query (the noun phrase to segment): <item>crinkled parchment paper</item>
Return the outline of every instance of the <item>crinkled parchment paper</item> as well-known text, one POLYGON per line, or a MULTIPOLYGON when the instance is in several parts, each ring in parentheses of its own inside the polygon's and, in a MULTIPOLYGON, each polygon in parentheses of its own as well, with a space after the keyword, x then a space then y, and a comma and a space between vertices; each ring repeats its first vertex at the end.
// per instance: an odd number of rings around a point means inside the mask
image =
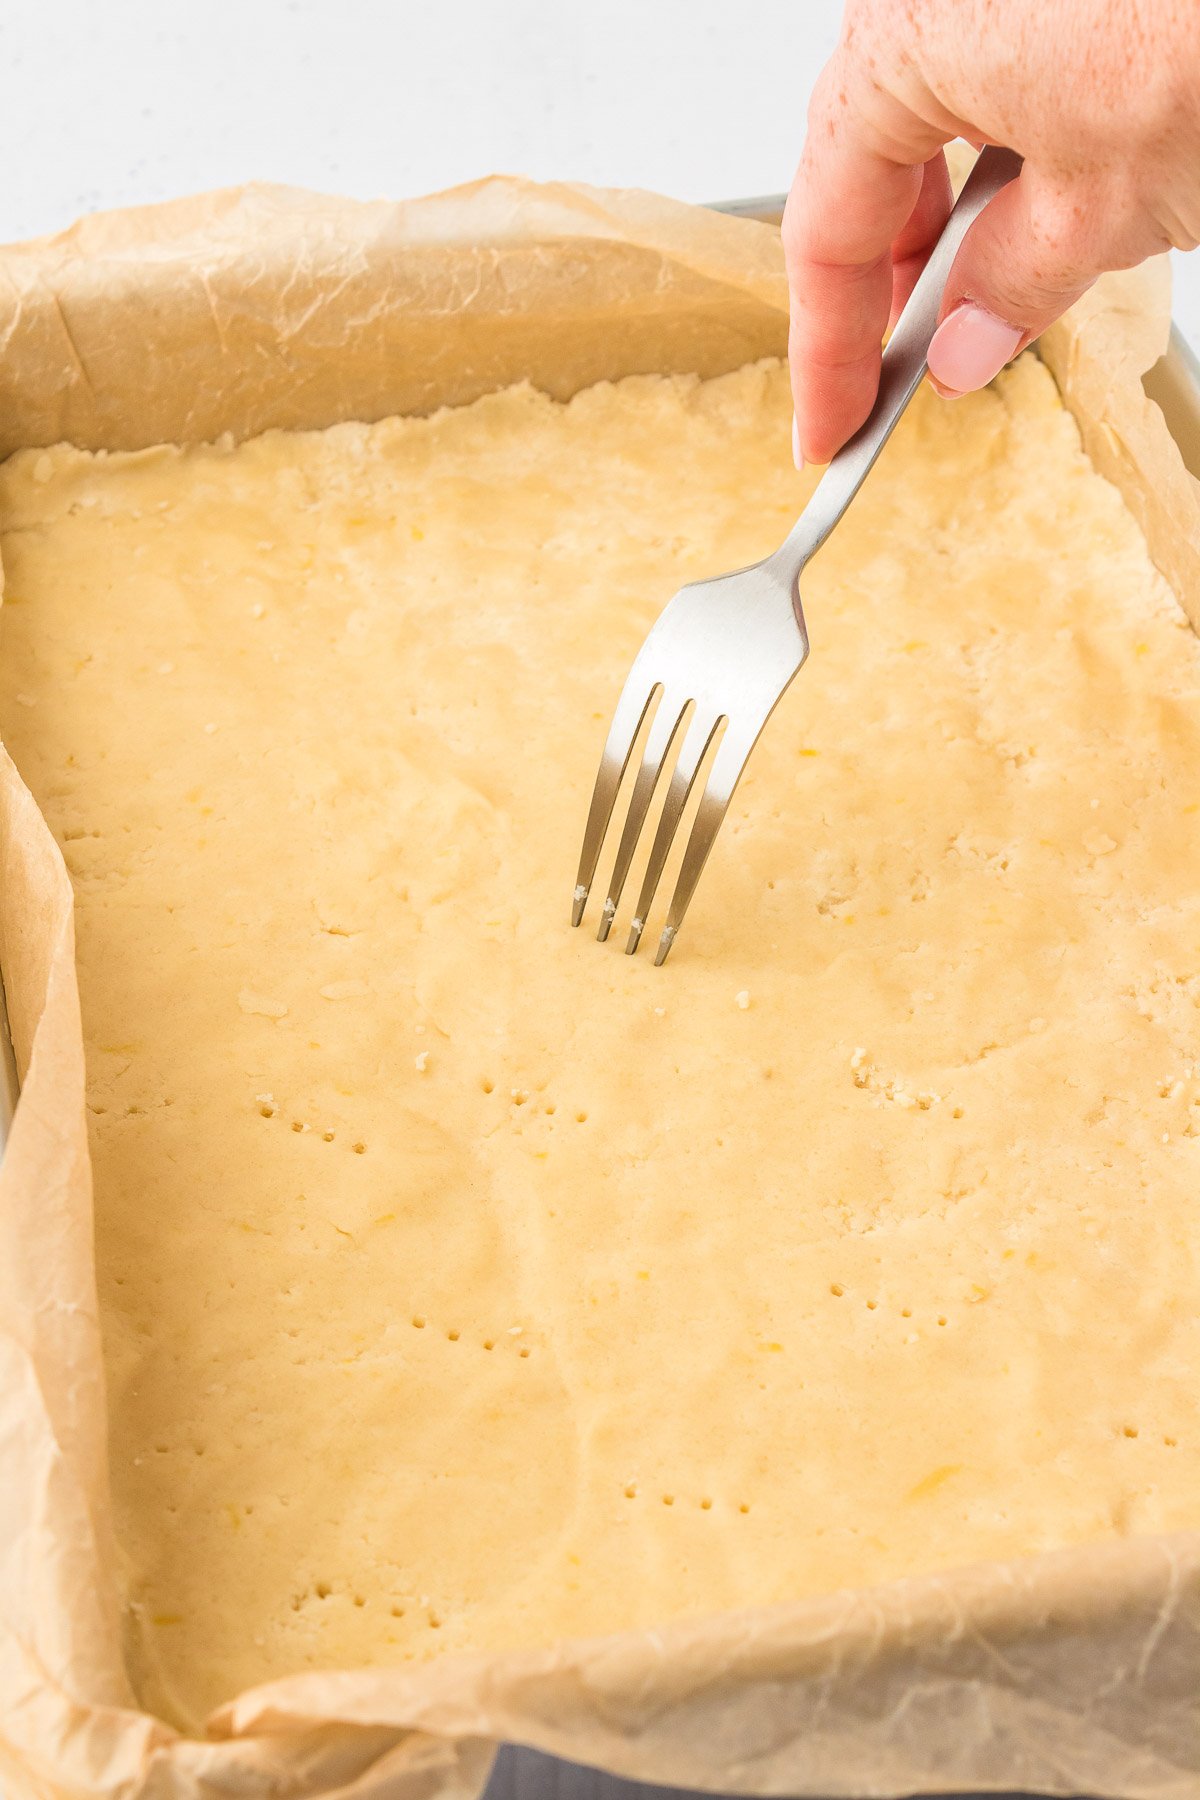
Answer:
MULTIPOLYGON (((387 1794, 403 1800, 474 1795, 486 1777, 496 1740, 512 1738, 645 1780, 764 1794, 879 1795, 974 1787, 1168 1798, 1200 1795, 1200 1536, 1122 1541, 664 1629, 518 1654, 289 1679, 241 1696, 192 1741, 138 1710, 122 1665, 119 1590, 106 1481, 104 1395, 93 1271, 82 1052, 68 877, 48 830, 10 762, 0 751, 0 948, 23 1091, 0 1179, 0 1783, 17 1795, 291 1798, 387 1794)), ((121 448, 432 409, 525 377, 562 397, 597 379, 656 369, 714 373, 786 348, 786 293, 776 233, 645 195, 494 179, 426 201, 365 205, 258 187, 87 220, 61 237, 0 251, 0 452, 60 441, 121 448)), ((1160 268, 1104 281, 1043 346, 1099 468, 1120 485, 1192 619, 1200 623, 1200 496, 1139 380, 1167 343, 1167 274, 1160 268)))

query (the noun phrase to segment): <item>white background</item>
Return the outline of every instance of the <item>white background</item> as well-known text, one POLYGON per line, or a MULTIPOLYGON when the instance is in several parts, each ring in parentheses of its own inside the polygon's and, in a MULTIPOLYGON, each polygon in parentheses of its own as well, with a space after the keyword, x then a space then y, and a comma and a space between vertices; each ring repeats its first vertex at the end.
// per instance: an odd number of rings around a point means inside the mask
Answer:
MULTIPOLYGON (((364 197, 414 195, 497 170, 651 188, 696 201, 786 189, 797 156, 807 93, 836 36, 841 0, 4 0, 0 20, 0 106, 5 152, 0 194, 0 241, 56 230, 85 210, 137 203, 261 177, 364 197)), ((1176 315, 1194 345, 1200 345, 1200 257, 1198 252, 1178 276, 1176 315)))

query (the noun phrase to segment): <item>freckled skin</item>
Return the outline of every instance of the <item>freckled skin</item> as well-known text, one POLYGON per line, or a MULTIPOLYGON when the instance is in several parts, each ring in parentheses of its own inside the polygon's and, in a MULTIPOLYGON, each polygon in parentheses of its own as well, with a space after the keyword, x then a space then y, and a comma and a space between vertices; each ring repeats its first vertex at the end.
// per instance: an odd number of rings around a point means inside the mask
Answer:
POLYGON ((1190 0, 848 0, 840 43, 813 91, 805 147, 783 225, 793 306, 790 357, 800 447, 807 461, 825 461, 865 418, 876 392, 883 331, 905 300, 949 210, 950 190, 941 149, 953 138, 1008 145, 1026 159, 1022 178, 994 200, 968 237, 948 283, 942 318, 964 301, 975 302, 1019 332, 1018 348, 1036 337, 1106 270, 1128 267, 1170 247, 1192 249, 1200 240, 1200 13, 1190 0))

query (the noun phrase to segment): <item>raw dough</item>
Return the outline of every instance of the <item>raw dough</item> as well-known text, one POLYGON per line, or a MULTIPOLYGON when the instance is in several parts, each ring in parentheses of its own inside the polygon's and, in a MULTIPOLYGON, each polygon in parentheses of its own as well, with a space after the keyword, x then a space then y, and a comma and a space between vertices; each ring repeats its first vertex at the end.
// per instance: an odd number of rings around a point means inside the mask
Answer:
POLYGON ((0 711, 5 739, 58 836, 75 882, 118 1529, 127 1556, 130 1660, 143 1703, 188 1726, 244 1685, 308 1667, 367 1664, 597 1633, 1110 1536, 1200 1524, 1199 894, 1200 652, 1115 492, 1092 472, 1045 370, 1026 357, 994 390, 951 406, 924 394, 805 584, 814 655, 755 755, 675 953, 663 971, 566 926, 578 839, 608 711, 647 624, 682 580, 747 562, 774 547, 798 509, 784 371, 759 365, 711 382, 639 377, 559 404, 520 389, 433 418, 128 455, 22 452, 0 471, 6 594, 0 711))

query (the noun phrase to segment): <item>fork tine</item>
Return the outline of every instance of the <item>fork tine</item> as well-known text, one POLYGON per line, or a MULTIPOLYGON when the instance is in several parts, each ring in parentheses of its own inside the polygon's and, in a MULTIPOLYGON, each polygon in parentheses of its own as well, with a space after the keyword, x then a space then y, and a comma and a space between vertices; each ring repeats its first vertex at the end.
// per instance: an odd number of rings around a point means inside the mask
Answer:
POLYGON ((572 904, 571 926, 580 924, 618 792, 630 760, 634 744, 650 706, 662 690, 659 682, 644 686, 634 682, 635 666, 619 699, 605 744, 595 782, 586 825, 572 904))
POLYGON ((597 933, 600 943, 607 940, 660 774, 676 740, 689 703, 668 700, 664 692, 650 728, 619 844, 612 874, 597 933))
POLYGON ((649 859, 626 947, 626 954, 631 955, 638 949, 648 911, 653 901, 672 843, 702 760, 724 715, 707 713, 703 718, 698 712, 692 719, 673 772, 649 859))
POLYGON ((735 788, 753 746, 737 739, 730 727, 718 750, 692 829, 655 957, 655 966, 661 966, 674 943, 720 827, 726 815, 735 788))

